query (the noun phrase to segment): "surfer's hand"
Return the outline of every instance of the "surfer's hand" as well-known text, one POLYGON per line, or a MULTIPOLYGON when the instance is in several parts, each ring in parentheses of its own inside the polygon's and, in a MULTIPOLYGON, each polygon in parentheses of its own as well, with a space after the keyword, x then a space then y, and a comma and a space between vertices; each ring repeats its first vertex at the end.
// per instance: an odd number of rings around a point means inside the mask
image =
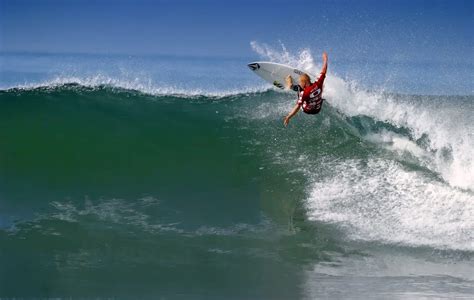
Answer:
POLYGON ((328 60, 328 56, 326 52, 324 51, 322 55, 323 60, 326 61, 328 60))
POLYGON ((284 119, 284 125, 285 127, 288 126, 290 119, 287 115, 284 119))

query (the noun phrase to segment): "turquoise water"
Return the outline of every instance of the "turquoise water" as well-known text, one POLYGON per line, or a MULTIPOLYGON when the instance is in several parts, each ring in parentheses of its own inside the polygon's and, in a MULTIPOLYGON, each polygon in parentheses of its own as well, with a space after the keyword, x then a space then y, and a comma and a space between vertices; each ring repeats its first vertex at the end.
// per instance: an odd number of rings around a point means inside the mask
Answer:
MULTIPOLYGON (((185 299, 254 299, 375 298, 414 299, 435 297, 469 297, 473 295, 474 213, 473 148, 473 95, 430 96, 362 88, 334 74, 327 79, 323 112, 316 116, 298 115, 286 129, 281 120, 291 107, 294 95, 267 88, 258 81, 235 61, 223 61, 214 69, 216 74, 229 70, 229 78, 202 77, 202 63, 196 63, 189 75, 178 68, 169 83, 162 73, 173 68, 165 63, 152 74, 122 73, 113 75, 116 62, 106 69, 97 61, 95 69, 71 71, 75 64, 62 59, 63 73, 41 71, 45 66, 38 62, 36 76, 24 71, 35 63, 26 59, 24 69, 3 81, 0 100, 0 297, 146 298, 185 299)), ((183 65, 190 65, 188 60, 178 60, 183 65)))

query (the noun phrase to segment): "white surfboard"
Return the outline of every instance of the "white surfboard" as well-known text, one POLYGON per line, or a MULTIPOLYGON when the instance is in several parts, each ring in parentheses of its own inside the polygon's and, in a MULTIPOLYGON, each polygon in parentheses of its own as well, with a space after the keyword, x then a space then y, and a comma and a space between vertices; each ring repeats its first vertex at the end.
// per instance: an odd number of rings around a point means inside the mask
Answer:
POLYGON ((313 81, 317 78, 311 74, 302 71, 296 68, 282 64, 270 62, 254 62, 247 65, 253 72, 266 81, 275 86, 281 89, 286 89, 285 79, 289 74, 293 79, 293 83, 297 84, 299 80, 299 76, 306 73, 310 76, 312 81, 313 81))

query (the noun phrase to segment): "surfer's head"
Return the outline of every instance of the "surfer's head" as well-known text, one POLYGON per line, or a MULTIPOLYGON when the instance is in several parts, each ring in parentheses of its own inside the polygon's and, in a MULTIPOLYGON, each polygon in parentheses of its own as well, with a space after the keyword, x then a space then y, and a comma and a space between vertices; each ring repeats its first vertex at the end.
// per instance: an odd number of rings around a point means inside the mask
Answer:
POLYGON ((301 75, 300 74, 299 81, 300 86, 304 88, 305 87, 311 85, 311 80, 308 74, 305 73, 301 75))

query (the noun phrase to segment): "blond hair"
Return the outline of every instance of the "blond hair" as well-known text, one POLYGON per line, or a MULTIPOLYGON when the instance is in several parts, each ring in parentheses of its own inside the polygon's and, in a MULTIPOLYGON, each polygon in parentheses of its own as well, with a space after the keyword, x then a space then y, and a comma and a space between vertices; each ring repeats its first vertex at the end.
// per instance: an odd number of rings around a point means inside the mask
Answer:
POLYGON ((303 79, 309 84, 311 84, 311 79, 309 75, 305 73, 301 75, 300 76, 300 80, 303 79))

